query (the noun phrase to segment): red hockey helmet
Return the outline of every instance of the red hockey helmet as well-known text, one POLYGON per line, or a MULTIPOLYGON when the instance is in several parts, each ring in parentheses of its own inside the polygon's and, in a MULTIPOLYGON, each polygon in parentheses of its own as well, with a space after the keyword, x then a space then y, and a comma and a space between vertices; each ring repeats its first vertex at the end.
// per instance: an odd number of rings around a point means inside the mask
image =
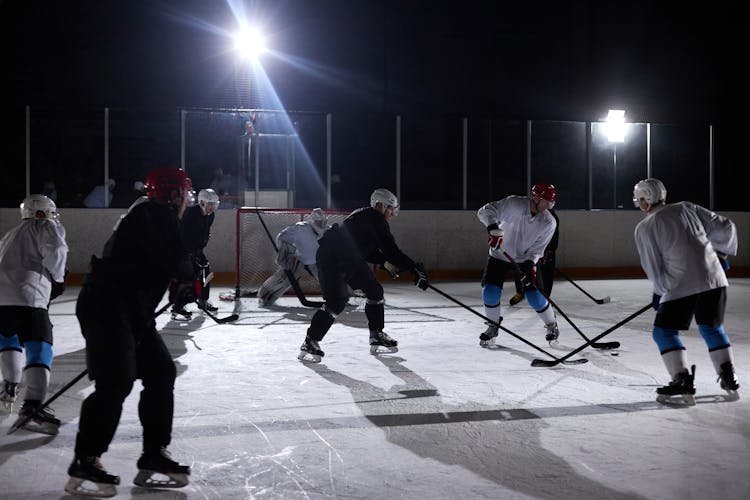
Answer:
POLYGON ((538 198, 542 199, 550 203, 554 204, 556 200, 556 192, 555 188, 552 184, 542 183, 537 183, 532 187, 531 191, 531 195, 538 198))
POLYGON ((171 201, 172 191, 176 191, 180 192, 184 189, 192 189, 192 181, 183 170, 175 167, 160 167, 154 169, 148 173, 144 181, 144 185, 148 198, 167 201, 171 201))

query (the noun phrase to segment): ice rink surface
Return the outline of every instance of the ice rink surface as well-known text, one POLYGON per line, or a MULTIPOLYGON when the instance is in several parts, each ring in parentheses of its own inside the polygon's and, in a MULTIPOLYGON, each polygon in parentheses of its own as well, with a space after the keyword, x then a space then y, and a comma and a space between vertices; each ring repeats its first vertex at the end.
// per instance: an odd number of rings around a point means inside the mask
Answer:
MULTIPOLYGON (((486 328, 481 319, 435 292, 423 292, 408 284, 386 284, 386 331, 400 342, 398 354, 371 356, 362 299, 354 298, 320 345, 326 354, 321 364, 304 364, 296 358, 313 310, 302 307, 295 297, 283 297, 275 308, 260 308, 255 299, 242 299, 239 321, 221 325, 198 313, 187 323, 172 321, 167 312, 158 318, 158 326, 178 367, 172 455, 192 467, 191 484, 180 490, 147 490, 132 485, 141 448, 141 429, 137 415, 139 382, 127 400, 118 432, 102 461, 109 472, 122 476, 117 498, 160 499, 316 499, 338 498, 497 499, 750 499, 750 393, 745 392, 750 385, 750 279, 732 279, 724 327, 732 339, 742 398, 731 402, 719 387, 705 346, 694 324, 684 335, 689 361, 696 364, 697 405, 686 408, 664 406, 655 402, 655 388, 670 381, 650 334, 654 313, 650 309, 600 341, 621 341, 617 352, 586 349, 572 359, 587 357, 588 364, 531 367, 533 358, 552 359, 502 331, 495 350, 478 346, 478 335, 486 328)), ((55 438, 22 430, 6 435, 16 415, 0 417, 0 497, 6 499, 68 499, 63 490, 73 449, 81 401, 92 391, 92 383, 84 378, 51 405, 63 425, 55 438)), ((594 297, 612 296, 611 303, 598 305, 564 280, 556 282, 552 297, 587 337, 592 338, 650 302, 651 288, 646 280, 577 281, 594 297)), ((74 310, 78 289, 72 288, 50 306, 56 342, 50 396, 85 369, 85 352, 74 310)), ((558 314, 562 340, 556 349, 546 345, 542 323, 526 303, 507 307, 513 284, 507 284, 503 299, 503 326, 559 358, 585 342, 558 314)), ((434 283, 436 287, 479 312, 483 312, 479 283, 434 283)), ((211 292, 222 317, 232 312, 234 303, 218 301, 219 287, 211 292)))

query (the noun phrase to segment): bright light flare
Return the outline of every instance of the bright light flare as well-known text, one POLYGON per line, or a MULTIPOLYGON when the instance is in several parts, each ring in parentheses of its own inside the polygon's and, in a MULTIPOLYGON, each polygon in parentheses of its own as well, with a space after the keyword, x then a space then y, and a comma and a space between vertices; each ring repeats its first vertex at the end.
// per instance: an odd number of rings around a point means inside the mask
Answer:
POLYGON ((235 36, 235 50, 239 53, 241 57, 253 60, 257 60, 259 56, 267 50, 265 46, 265 40, 259 29, 247 29, 235 36))
POLYGON ((620 143, 624 142, 627 129, 627 125, 625 121, 625 111, 617 109, 610 109, 605 123, 604 128, 610 142, 620 143))

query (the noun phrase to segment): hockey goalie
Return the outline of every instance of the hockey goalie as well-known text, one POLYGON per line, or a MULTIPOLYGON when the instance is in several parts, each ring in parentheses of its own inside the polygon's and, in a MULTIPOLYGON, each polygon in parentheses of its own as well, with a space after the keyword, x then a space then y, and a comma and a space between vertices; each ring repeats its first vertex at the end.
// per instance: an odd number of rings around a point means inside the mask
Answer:
POLYGON ((297 280, 305 273, 310 275, 317 280, 316 254, 318 247, 318 240, 329 227, 327 215, 321 208, 314 208, 309 215, 307 220, 290 225, 281 230, 276 238, 278 253, 276 261, 279 267, 261 286, 258 292, 259 304, 263 306, 271 306, 292 287, 287 274, 289 270, 297 280))

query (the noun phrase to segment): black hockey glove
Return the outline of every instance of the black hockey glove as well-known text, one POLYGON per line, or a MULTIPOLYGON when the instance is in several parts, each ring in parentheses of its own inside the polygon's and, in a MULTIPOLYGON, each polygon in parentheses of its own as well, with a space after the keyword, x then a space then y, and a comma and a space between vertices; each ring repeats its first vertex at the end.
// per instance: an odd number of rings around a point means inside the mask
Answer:
POLYGON ((416 263, 414 268, 412 271, 414 275, 414 284, 419 288, 423 290, 427 289, 429 285, 427 273, 422 263, 416 263))
POLYGON ((652 307, 653 309, 658 311, 660 303, 661 297, 661 296, 655 293, 652 296, 652 307))
POLYGON ((65 290, 65 282, 58 282, 52 281, 51 288, 50 300, 53 300, 63 294, 65 290))
POLYGON ((528 260, 519 265, 520 273, 520 282, 525 290, 533 289, 536 285, 536 266, 532 261, 528 260))
POLYGON ((65 289, 65 280, 69 272, 68 269, 65 269, 63 281, 59 282, 52 280, 51 283, 51 288, 50 301, 53 300, 64 293, 65 289))

